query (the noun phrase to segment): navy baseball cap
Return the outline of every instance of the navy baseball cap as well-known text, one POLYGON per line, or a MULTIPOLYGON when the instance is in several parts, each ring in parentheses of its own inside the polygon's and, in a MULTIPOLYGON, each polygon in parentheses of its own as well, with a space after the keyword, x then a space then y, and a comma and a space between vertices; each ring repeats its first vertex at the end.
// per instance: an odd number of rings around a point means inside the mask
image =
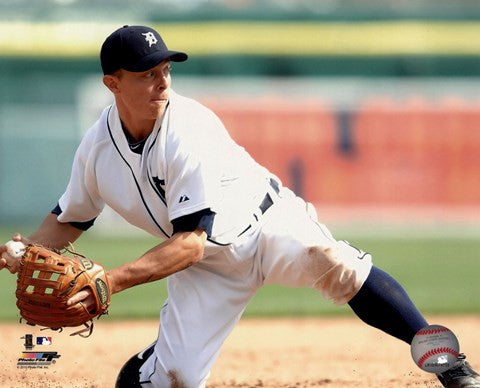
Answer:
POLYGON ((126 25, 115 31, 106 39, 101 48, 100 57, 102 69, 104 74, 111 74, 119 69, 123 69, 134 72, 140 72, 148 70, 156 66, 164 60, 169 59, 175 62, 182 62, 187 60, 188 56, 186 53, 169 50, 162 39, 159 33, 150 27, 142 26, 130 26, 126 25))

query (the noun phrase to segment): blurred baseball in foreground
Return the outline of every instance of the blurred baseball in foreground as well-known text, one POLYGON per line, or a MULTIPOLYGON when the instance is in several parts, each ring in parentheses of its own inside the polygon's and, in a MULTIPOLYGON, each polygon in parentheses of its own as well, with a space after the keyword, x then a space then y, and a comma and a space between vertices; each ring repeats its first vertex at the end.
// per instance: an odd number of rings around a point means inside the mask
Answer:
POLYGON ((445 327, 440 325, 430 325, 417 332, 412 341, 411 346, 411 351, 412 357, 415 362, 422 370, 437 374, 442 373, 453 367, 457 359, 459 352, 459 344, 458 340, 452 331, 445 327))

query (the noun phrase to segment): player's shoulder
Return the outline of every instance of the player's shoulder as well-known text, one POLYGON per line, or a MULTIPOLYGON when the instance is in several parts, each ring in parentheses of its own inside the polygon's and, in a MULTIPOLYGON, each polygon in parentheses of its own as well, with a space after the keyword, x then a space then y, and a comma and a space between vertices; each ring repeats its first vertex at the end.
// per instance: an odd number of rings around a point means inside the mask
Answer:
POLYGON ((192 133, 192 128, 197 135, 203 133, 212 133, 225 130, 223 124, 218 116, 212 110, 193 98, 186 97, 178 94, 172 91, 170 95, 171 108, 172 112, 172 119, 175 124, 174 127, 176 131, 186 131, 192 133))
POLYGON ((171 89, 169 95, 170 100, 173 106, 177 109, 186 109, 190 108, 199 109, 205 108, 200 102, 192 98, 182 95, 171 89))
POLYGON ((105 108, 100 115, 98 119, 85 133, 82 138, 81 143, 79 149, 85 151, 83 152, 91 151, 97 147, 109 141, 108 140, 108 136, 107 124, 109 111, 110 111, 112 106, 110 105, 105 108))
POLYGON ((97 120, 87 131, 84 138, 93 138, 97 140, 100 140, 108 137, 108 117, 112 109, 113 105, 108 105, 110 106, 105 107, 97 120))
POLYGON ((228 154, 229 150, 234 144, 222 122, 214 112, 199 102, 193 99, 174 94, 171 98, 170 113, 166 130, 164 133, 168 160, 180 160, 183 164, 186 159, 190 160, 217 161, 219 153, 215 151, 222 150, 228 154))
POLYGON ((186 115, 180 115, 186 119, 198 121, 196 120, 200 119, 219 119, 216 115, 211 109, 204 105, 200 102, 192 98, 181 95, 177 93, 172 90, 170 94, 170 99, 172 106, 173 110, 178 113, 189 113, 186 115))

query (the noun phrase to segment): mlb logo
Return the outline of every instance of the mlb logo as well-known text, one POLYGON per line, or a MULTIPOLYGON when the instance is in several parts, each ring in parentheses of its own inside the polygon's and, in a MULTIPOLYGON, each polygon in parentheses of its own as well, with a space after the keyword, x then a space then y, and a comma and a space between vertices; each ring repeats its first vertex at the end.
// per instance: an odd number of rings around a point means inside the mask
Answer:
POLYGON ((52 337, 36 337, 36 344, 39 345, 51 345, 52 343, 52 337))

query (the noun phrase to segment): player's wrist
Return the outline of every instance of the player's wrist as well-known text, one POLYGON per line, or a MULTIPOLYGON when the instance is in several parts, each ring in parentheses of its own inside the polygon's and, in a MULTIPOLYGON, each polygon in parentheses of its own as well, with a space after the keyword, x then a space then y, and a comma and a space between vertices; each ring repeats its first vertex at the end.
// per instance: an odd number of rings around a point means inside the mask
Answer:
POLYGON ((115 275, 114 270, 109 270, 111 271, 106 271, 105 276, 107 280, 109 289, 111 294, 114 294, 119 292, 123 290, 122 289, 118 284, 118 282, 116 282, 116 278, 115 275))

